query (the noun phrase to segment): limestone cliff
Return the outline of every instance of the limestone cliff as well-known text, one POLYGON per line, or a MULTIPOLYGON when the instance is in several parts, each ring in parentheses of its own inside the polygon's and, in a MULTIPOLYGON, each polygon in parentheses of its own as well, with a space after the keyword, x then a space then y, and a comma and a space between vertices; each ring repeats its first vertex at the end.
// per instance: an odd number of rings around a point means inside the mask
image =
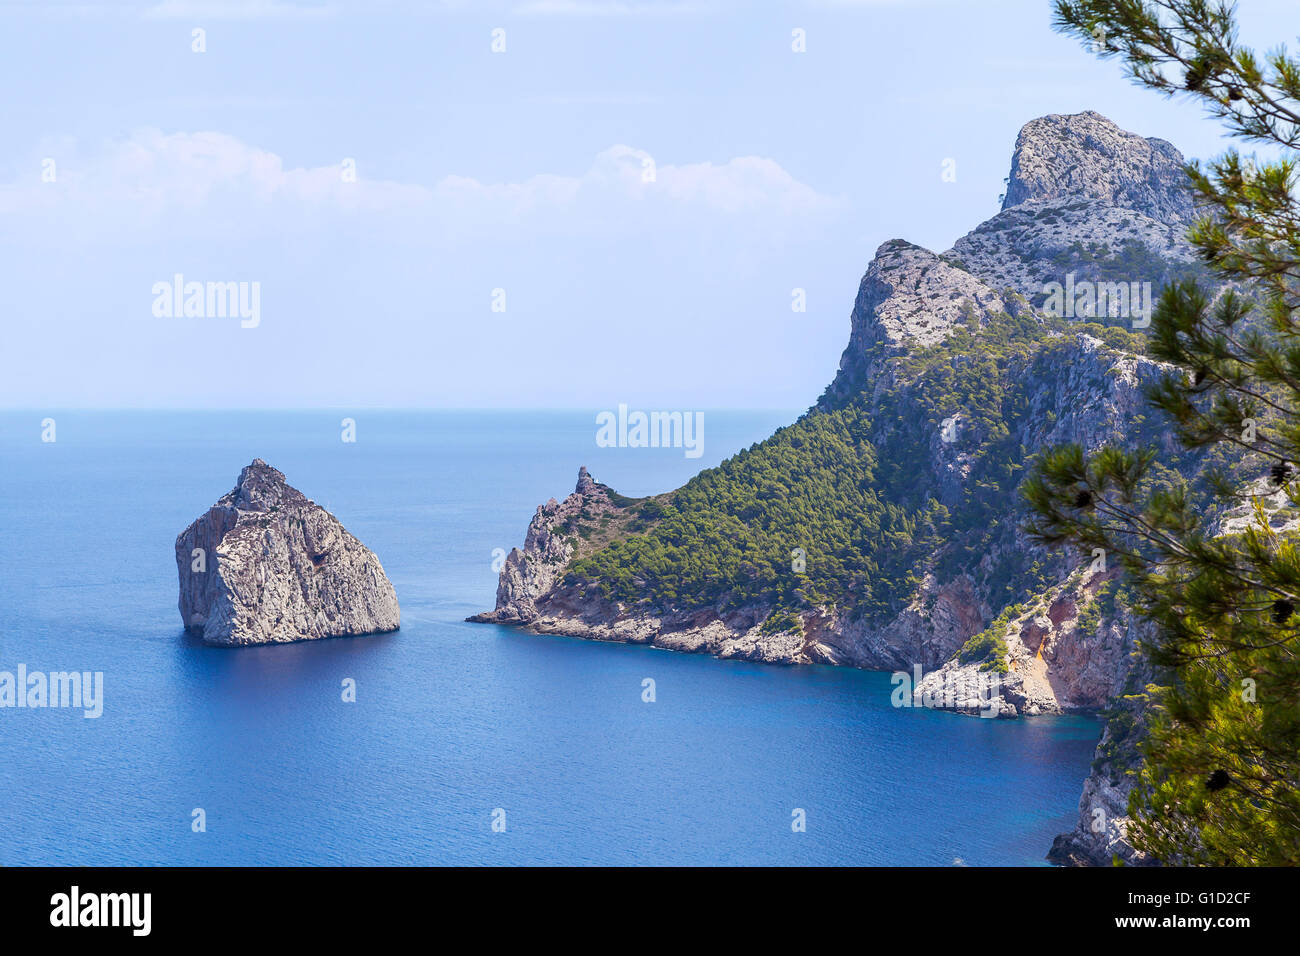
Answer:
POLYGON ((1157 138, 1144 138, 1124 130, 1094 110, 1070 115, 1051 114, 1028 122, 1018 135, 1003 205, 1004 210, 1031 200, 1084 199, 1129 209, 1163 222, 1188 222, 1195 212, 1183 171, 1184 158, 1172 144, 1157 138))
POLYGON ((972 313, 982 327, 992 316, 1023 305, 1014 298, 1005 298, 976 276, 929 251, 899 239, 881 244, 861 281, 850 319, 850 339, 827 395, 840 400, 867 387, 877 391, 890 385, 889 359, 914 349, 940 343, 972 313))
MULTIPOLYGON (((1144 712, 1140 695, 1120 695, 1114 701, 1097 748, 1091 772, 1085 780, 1078 806, 1078 821, 1073 829, 1057 836, 1047 854, 1048 859, 1061 865, 1080 866, 1111 866, 1117 863, 1128 866, 1149 866, 1158 862, 1133 847, 1129 839, 1128 799, 1134 785, 1134 774, 1140 760, 1137 746, 1144 732, 1144 712)), ((1135 668, 1129 678, 1128 686, 1136 689, 1145 675, 1140 662, 1135 661, 1135 668)))
MULTIPOLYGON (((738 602, 726 591, 707 601, 660 598, 647 586, 631 597, 572 570, 593 549, 584 515, 618 534, 654 534, 657 510, 612 494, 582 472, 573 495, 537 509, 522 550, 512 551, 501 574, 495 609, 473 619, 521 624, 534 630, 782 664, 823 663, 929 673, 915 691, 919 696, 954 678, 999 674, 995 712, 1008 716, 1106 710, 1132 681, 1136 626, 1114 602, 1114 574, 1080 567, 1037 546, 1022 529, 1026 515, 1015 488, 1026 461, 1044 448, 1074 442, 1091 451, 1110 441, 1158 445, 1176 470, 1196 464, 1178 458, 1168 436, 1145 421, 1144 389, 1166 370, 1142 354, 1142 316, 1109 311, 1062 317, 1043 308, 1050 282, 1150 284, 1153 297, 1167 282, 1201 273, 1183 234, 1194 213, 1177 149, 1127 132, 1095 113, 1044 117, 1026 124, 1016 143, 1003 209, 940 255, 898 239, 881 244, 860 283, 850 319, 850 339, 831 385, 799 424, 854 408, 873 496, 902 513, 892 534, 907 564, 889 571, 908 592, 900 601, 897 588, 861 607, 852 589, 831 599, 809 587, 797 607, 761 596, 738 602), (998 659, 962 662, 967 643, 996 621, 998 659), (944 529, 932 548, 918 547, 925 527, 944 529), (976 362, 988 381, 969 382, 976 362), (981 340, 1010 344, 980 351, 981 340)), ((1081 831, 1053 857, 1064 862, 1140 861, 1124 841, 1123 801, 1131 781, 1094 772, 1081 803, 1081 831), (1107 824, 1093 830, 1093 811, 1103 804, 1107 824)), ((786 486, 768 486, 758 478, 754 497, 777 508, 794 493, 786 486)), ((767 514, 744 508, 725 517, 733 529, 767 514)))
POLYGON ((175 547, 180 589, 179 608, 184 626, 214 646, 279 643, 398 630, 401 619, 396 594, 376 556, 342 527, 332 515, 286 483, 284 475, 258 458, 241 470, 237 485, 179 535, 175 547))

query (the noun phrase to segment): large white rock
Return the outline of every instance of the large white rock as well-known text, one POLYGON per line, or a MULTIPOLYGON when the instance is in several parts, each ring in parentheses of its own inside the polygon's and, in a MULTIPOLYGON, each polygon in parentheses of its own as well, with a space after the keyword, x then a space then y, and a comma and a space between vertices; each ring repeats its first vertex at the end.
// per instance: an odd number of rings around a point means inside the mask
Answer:
POLYGON ((200 634, 206 643, 220 645, 279 643, 398 630, 401 621, 397 596, 377 557, 325 510, 286 483, 284 475, 258 458, 241 471, 237 485, 179 535, 174 545, 179 577, 179 609, 186 629, 200 634))

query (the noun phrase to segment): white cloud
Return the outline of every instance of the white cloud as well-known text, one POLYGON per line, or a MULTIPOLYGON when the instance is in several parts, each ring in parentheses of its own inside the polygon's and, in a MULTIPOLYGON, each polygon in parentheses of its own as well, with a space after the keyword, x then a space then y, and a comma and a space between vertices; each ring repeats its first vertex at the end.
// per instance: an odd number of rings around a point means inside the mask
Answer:
POLYGON ((428 237, 464 238, 510 230, 513 236, 598 235, 652 231, 694 219, 711 225, 736 220, 783 229, 822 220, 840 204, 799 181, 770 157, 738 157, 723 163, 661 164, 647 152, 620 143, 601 152, 581 174, 538 173, 512 182, 487 182, 465 175, 445 175, 431 185, 368 179, 361 163, 355 182, 346 181, 341 164, 289 168, 280 156, 218 132, 166 133, 148 128, 85 156, 66 144, 47 148, 19 165, 20 181, 0 186, 0 214, 7 218, 11 237, 73 237, 88 241, 109 237, 164 238, 171 235, 233 236, 318 230, 334 216, 396 236, 406 227, 428 237), (40 182, 40 156, 56 158, 56 181, 40 182))

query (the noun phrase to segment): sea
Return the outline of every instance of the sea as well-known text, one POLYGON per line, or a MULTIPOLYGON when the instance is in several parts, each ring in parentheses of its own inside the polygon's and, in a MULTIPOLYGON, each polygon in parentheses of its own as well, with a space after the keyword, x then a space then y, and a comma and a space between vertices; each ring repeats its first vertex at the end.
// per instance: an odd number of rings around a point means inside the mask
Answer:
POLYGON ((72 671, 102 675, 99 717, 74 708, 0 708, 0 865, 1041 865, 1055 834, 1071 828, 1100 729, 1096 718, 1078 716, 991 720, 892 706, 890 674, 824 666, 778 667, 464 622, 465 616, 493 607, 499 557, 522 540, 537 505, 572 492, 579 465, 624 495, 665 492, 797 418, 798 411, 706 410, 702 456, 677 448, 600 447, 594 410, 395 411, 338 409, 310 411, 0 411, 0 673, 72 671), (257 456, 276 467, 378 555, 400 598, 402 628, 385 635, 235 649, 208 647, 184 632, 177 606, 176 535, 234 485, 241 468, 257 456))

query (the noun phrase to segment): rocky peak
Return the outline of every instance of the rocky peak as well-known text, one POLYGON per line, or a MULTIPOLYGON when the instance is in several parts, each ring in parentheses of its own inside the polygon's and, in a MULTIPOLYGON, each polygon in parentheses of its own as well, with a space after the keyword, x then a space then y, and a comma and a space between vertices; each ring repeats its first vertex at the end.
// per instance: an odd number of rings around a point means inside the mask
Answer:
MULTIPOLYGON (((646 528, 651 502, 629 504, 580 469, 575 493, 537 509, 521 550, 512 550, 500 572, 495 609, 469 620, 524 625, 537 631, 780 663, 834 663, 883 669, 938 668, 936 675, 987 675, 982 661, 963 664, 953 656, 1005 610, 1009 574, 1032 584, 1038 569, 1059 577, 1005 620, 1006 674, 997 712, 1007 715, 1097 708, 1121 694, 1138 634, 1131 622, 1099 617, 1100 575, 1063 583, 1064 565, 1024 533, 1022 505, 988 434, 999 409, 944 384, 945 375, 981 358, 958 349, 908 362, 961 330, 1003 332, 998 314, 1045 321, 1044 286, 1074 275, 1081 281, 1161 286, 1188 274, 1197 257, 1182 237, 1193 209, 1180 154, 1170 144, 1125 132, 1095 112, 1035 119, 1019 133, 1005 208, 940 255, 899 239, 881 244, 860 283, 851 317, 851 334, 836 376, 813 414, 859 398, 869 417, 867 441, 898 477, 875 481, 892 507, 934 498, 953 514, 952 541, 977 558, 944 565, 945 547, 912 563, 915 592, 890 620, 871 621, 848 600, 809 610, 772 631, 772 607, 756 596, 744 607, 656 601, 652 589, 633 571, 641 599, 610 598, 589 580, 568 578, 572 563, 646 528), (990 491, 1001 495, 997 522, 986 524, 980 498, 990 491), (957 401, 940 405, 922 391, 934 388, 957 401)), ((1028 456, 1047 446, 1074 443, 1091 450, 1105 443, 1130 441, 1135 417, 1145 410, 1144 391, 1165 369, 1115 342, 1052 324, 1034 349, 1005 350, 994 368, 1008 447, 1020 446, 1028 456)), ((1123 840, 1127 785, 1090 782, 1081 803, 1081 836, 1053 858, 1074 861, 1136 860, 1123 840), (1098 804, 1109 818, 1104 834, 1091 833, 1098 804)), ((804 459, 815 473, 824 468, 815 443, 804 459)), ((689 513, 693 505, 675 497, 672 506, 689 513)))
POLYGON ((862 280, 851 319, 851 335, 836 378, 823 401, 847 397, 879 380, 887 355, 935 345, 972 318, 974 328, 984 327, 996 312, 1016 313, 1040 302, 1045 283, 1064 280, 1067 272, 1089 281, 1145 281, 1156 287, 1185 276, 1195 267, 1195 254, 1181 237, 1195 212, 1180 153, 1170 143, 1129 133, 1094 111, 1068 115, 1051 114, 1025 123, 1016 142, 1004 209, 940 255, 899 239, 881 245, 862 280))
POLYGON ((890 345, 932 345, 945 338, 963 319, 969 309, 978 315, 1005 310, 1005 304, 1001 297, 968 272, 953 265, 926 249, 901 240, 893 240, 880 246, 860 288, 857 307, 867 306, 878 336, 890 345))
POLYGON ((344 528, 336 518, 287 483, 284 474, 258 458, 241 470, 237 485, 183 531, 176 540, 175 553, 179 578, 179 608, 184 626, 210 644, 230 646, 318 639, 395 630, 400 626, 400 612, 395 591, 376 556, 344 528))
POLYGON ((945 339, 970 316, 981 326, 994 314, 1016 308, 970 272, 928 250, 900 239, 882 243, 862 280, 851 317, 850 341, 842 356, 838 375, 829 390, 830 396, 845 396, 868 384, 879 372, 880 362, 892 354, 933 345, 945 339))
POLYGON ((1028 202, 1076 198, 1097 200, 1136 211, 1164 223, 1185 222, 1193 218, 1193 206, 1183 171, 1184 158, 1172 144, 1157 138, 1145 138, 1124 130, 1095 111, 1066 115, 1052 114, 1027 122, 1017 138, 1003 210, 1028 202))
POLYGON ((259 458, 255 459, 241 470, 236 486, 218 504, 244 511, 265 512, 275 508, 305 503, 307 499, 299 492, 287 484, 284 474, 259 458))

